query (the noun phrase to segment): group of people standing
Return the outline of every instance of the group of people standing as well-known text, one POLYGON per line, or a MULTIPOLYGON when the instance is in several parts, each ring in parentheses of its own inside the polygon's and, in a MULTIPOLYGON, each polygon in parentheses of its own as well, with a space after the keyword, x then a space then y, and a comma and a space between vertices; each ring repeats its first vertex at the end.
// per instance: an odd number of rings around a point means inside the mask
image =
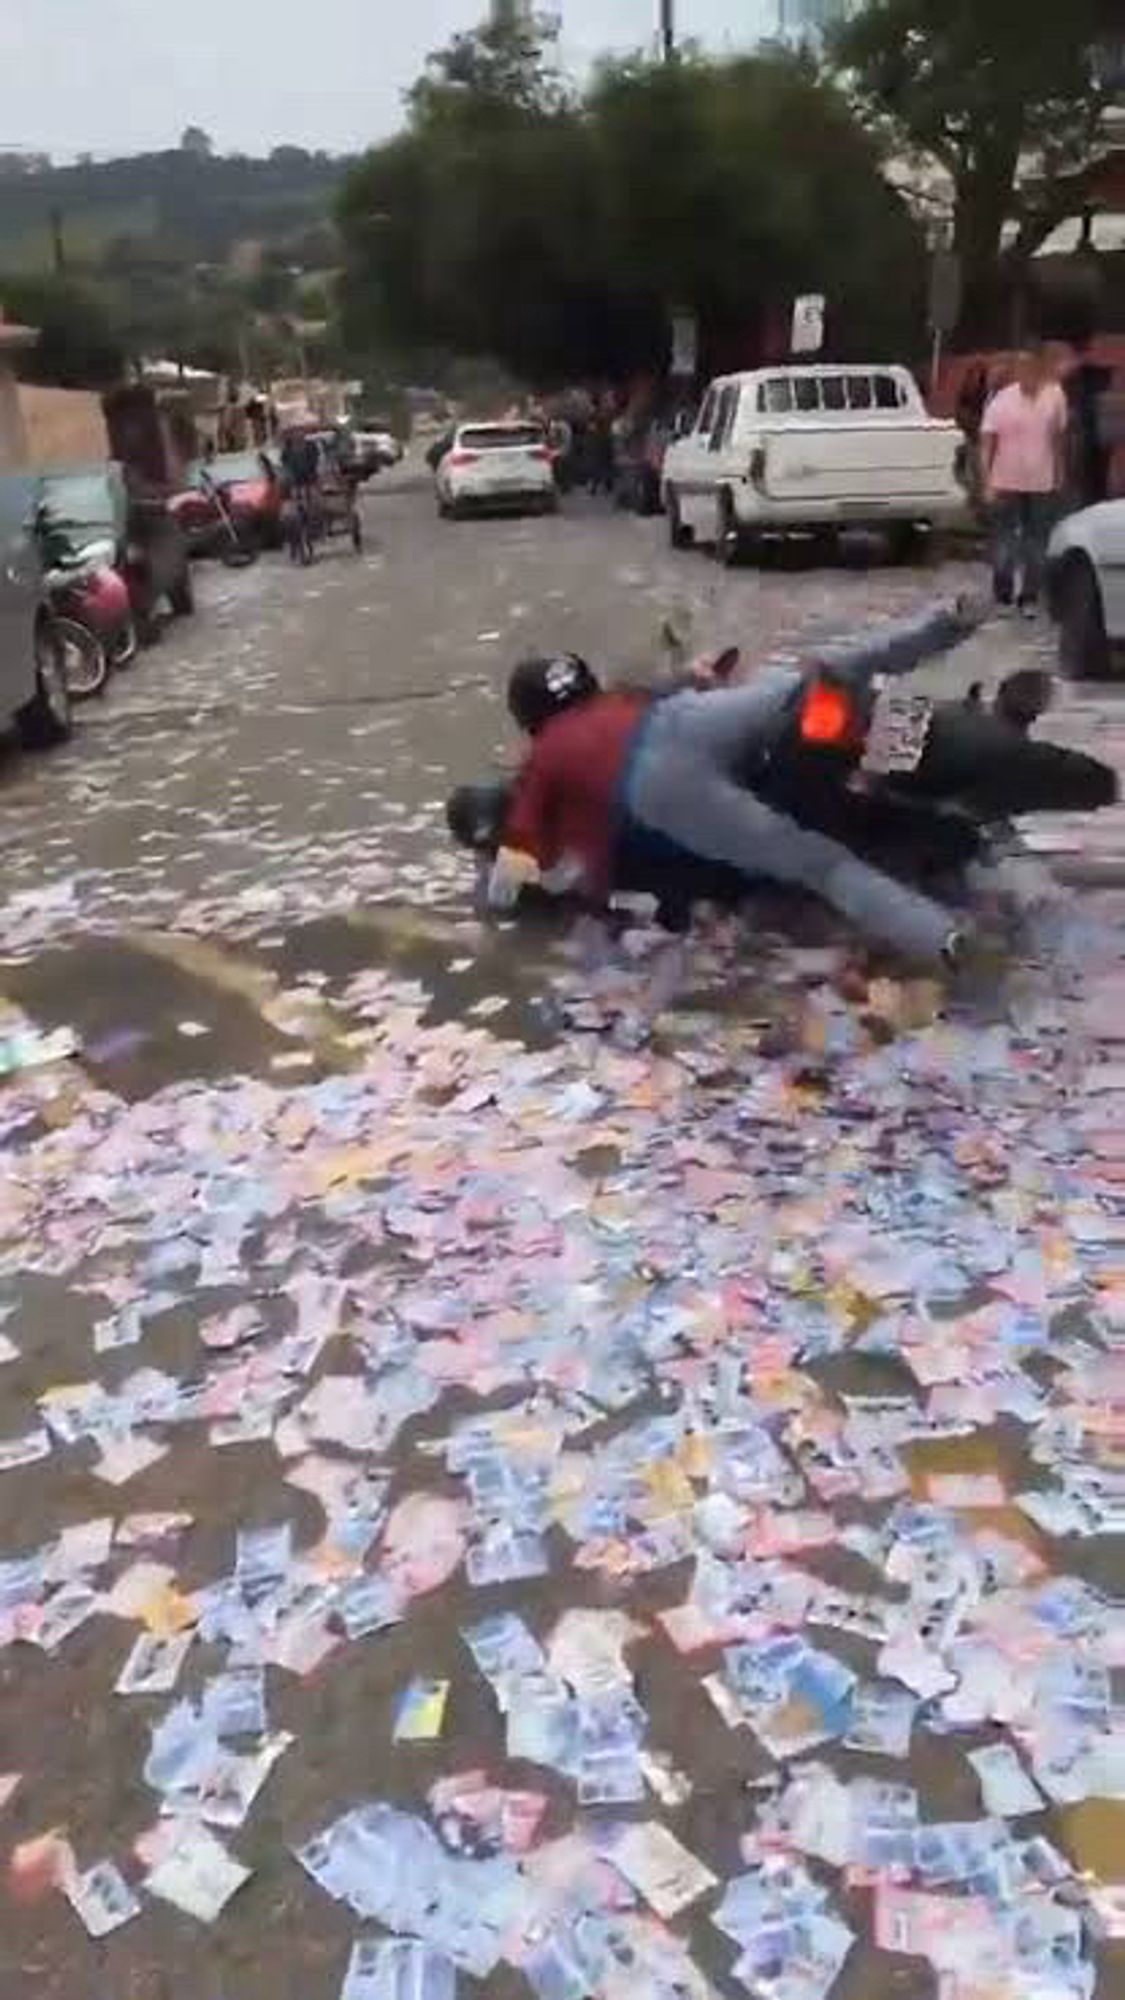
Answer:
POLYGON ((585 489, 592 493, 612 494, 615 482, 620 416, 611 393, 594 396, 582 393, 565 398, 551 413, 536 406, 530 413, 545 424, 554 451, 558 482, 562 490, 585 489))
POLYGON ((1017 356, 1011 378, 993 387, 983 366, 967 377, 958 405, 958 418, 974 450, 977 490, 991 517, 993 585, 997 603, 1032 611, 1039 598, 1050 531, 1064 506, 1084 507, 1107 497, 1111 452, 1104 406, 1111 373, 1089 359, 1087 347, 1081 347, 1072 369, 1061 378, 1042 347, 1025 350, 1017 356))

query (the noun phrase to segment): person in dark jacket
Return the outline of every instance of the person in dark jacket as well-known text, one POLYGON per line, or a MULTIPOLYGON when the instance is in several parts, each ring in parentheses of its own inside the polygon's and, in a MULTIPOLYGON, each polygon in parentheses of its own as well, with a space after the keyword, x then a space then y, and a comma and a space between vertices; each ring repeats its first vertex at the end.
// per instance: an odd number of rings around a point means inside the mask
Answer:
POLYGON ((1105 440, 1102 416, 1104 398, 1112 385, 1112 369, 1089 358, 1090 340, 1084 338, 1074 343, 1075 362, 1062 381, 1070 415, 1069 432, 1069 474, 1076 506, 1084 507, 1106 500, 1108 494, 1111 451, 1105 440))

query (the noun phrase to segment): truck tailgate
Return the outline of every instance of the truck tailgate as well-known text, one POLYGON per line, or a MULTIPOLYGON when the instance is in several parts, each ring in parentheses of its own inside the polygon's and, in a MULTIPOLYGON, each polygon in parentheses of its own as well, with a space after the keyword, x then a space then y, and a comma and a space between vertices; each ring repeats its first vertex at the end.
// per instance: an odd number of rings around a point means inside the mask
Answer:
POLYGON ((792 501, 837 499, 842 503, 886 503, 947 493, 952 478, 959 437, 956 427, 928 422, 851 422, 839 419, 824 423, 812 419, 806 424, 790 423, 764 435, 765 467, 763 483, 770 498, 792 501))

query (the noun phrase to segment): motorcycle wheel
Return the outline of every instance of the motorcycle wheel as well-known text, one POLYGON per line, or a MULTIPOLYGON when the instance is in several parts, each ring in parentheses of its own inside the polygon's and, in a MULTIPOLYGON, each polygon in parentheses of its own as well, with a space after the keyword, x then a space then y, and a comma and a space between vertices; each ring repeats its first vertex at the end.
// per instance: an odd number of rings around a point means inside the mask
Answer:
POLYGON ((88 627, 73 619, 59 617, 53 620, 53 631, 69 697, 75 701, 87 699, 103 692, 108 678, 109 666, 106 648, 98 636, 88 627))
POLYGON ((260 550, 256 544, 241 537, 225 538, 219 547, 219 556, 223 566, 231 569, 244 568, 252 565, 257 559, 260 550))
POLYGON ((35 635, 35 685, 32 697, 17 714, 17 724, 22 743, 26 749, 43 750, 55 747, 67 741, 72 734, 72 705, 63 670, 61 649, 52 618, 45 614, 38 622, 35 635))

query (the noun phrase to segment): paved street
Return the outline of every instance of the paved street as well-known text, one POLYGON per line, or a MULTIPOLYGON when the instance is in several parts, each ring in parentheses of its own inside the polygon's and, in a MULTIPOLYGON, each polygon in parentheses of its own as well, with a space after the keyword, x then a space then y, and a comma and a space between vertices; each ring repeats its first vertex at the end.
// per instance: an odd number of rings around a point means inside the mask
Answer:
MULTIPOLYGON (((982 582, 977 566, 804 568, 790 558, 734 574, 666 548, 664 528, 577 498, 554 520, 439 522, 426 478, 409 468, 369 488, 362 557, 333 542, 308 572, 272 556, 244 573, 201 567, 198 611, 83 712, 71 747, 0 770, 0 1029, 73 1030, 76 1053, 9 1076, 0 1097, 0 1529, 0 1851, 60 1829, 82 1871, 112 1860, 142 1907, 100 1942, 32 1864, 0 1921, 0 2000, 338 2000, 360 1912, 451 1954, 463 1992, 576 2000, 583 1992, 739 1995, 737 1930, 713 1921, 728 1880, 795 1844, 832 1893, 787 2000, 816 2000, 840 1962, 842 2000, 932 1990, 914 1914, 869 1887, 930 1821, 986 1824, 1000 1851, 904 1872, 933 1902, 964 1890, 990 2000, 1068 2000, 1078 1986, 1036 1984, 1054 1873, 1120 1881, 1125 1787, 1104 1599, 1122 1548, 1099 1513, 1113 1476, 1113 1378, 1119 1360, 1123 816, 1030 832, 1074 889, 1066 963, 1021 971, 1008 1019, 935 1021, 939 994, 886 980, 853 1005, 838 995, 839 932, 806 912, 794 943, 769 911, 749 944, 710 928, 657 1046, 637 1051, 604 1029, 643 981, 643 964, 579 965, 552 931, 482 930, 470 912, 471 870, 444 839, 444 794, 511 749, 501 689, 520 651, 569 647, 610 669, 649 669, 662 617, 689 621, 697 644, 737 637, 749 665, 982 582), (423 1819, 436 1780, 485 1770, 490 1804, 429 1809, 460 1836, 459 1885, 410 1902, 433 1853, 402 1819, 299 1863, 293 1850, 373 1799, 423 1819), (161 1891, 178 1853, 203 1903, 217 1878, 190 1850, 202 1824, 251 1875, 208 1924, 161 1891), (620 1819, 663 1822, 711 1874, 654 1889, 647 1856, 611 1851, 620 1819), (1040 1789, 1019 1808, 990 1801, 969 1752, 1015 1744, 1040 1789), (213 1728, 221 1672, 265 1666, 265 1715, 253 1729, 213 1728), (629 1972, 573 1970, 590 1912, 634 1953, 629 1972), (808 1641, 799 1679, 748 1655, 780 1630, 808 1641), (399 1699, 415 1676, 450 1684, 444 1718, 421 1691, 413 1739, 399 1699), (178 1698, 210 1703, 179 1743, 149 1736, 178 1698), (167 1675, 112 1691, 145 1633, 167 1675), (988 1928, 995 1868, 1027 1933, 988 1928)), ((1064 689, 1053 733, 1125 762, 1125 697, 1064 689)), ((944 687, 1042 656, 1049 633, 997 625, 928 677, 944 687)), ((1116 1975, 1089 1915, 1078 1947, 1062 1915, 1058 1956, 1098 1957, 1105 2000, 1116 1975)), ((984 2000, 963 1965, 942 2000, 984 2000)))

